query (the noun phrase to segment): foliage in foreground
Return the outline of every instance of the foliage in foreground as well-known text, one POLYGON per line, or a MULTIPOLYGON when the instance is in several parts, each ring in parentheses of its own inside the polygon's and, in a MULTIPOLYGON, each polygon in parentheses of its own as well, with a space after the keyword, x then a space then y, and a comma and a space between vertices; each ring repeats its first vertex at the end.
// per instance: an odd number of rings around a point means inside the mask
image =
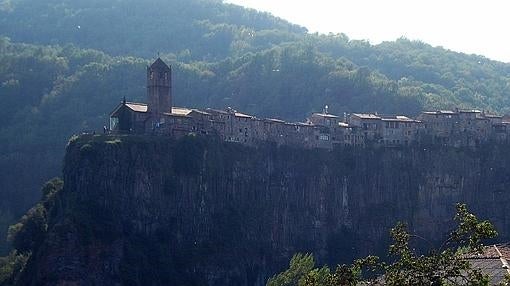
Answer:
POLYGON ((56 202, 56 196, 63 188, 63 181, 58 178, 54 178, 46 183, 42 189, 42 198, 40 202, 30 210, 15 224, 9 227, 8 240, 11 242, 14 249, 7 257, 0 257, 0 285, 14 285, 25 266, 32 253, 36 251, 41 245, 48 230, 49 221, 51 216, 50 214, 56 202))
MULTIPOLYGON (((267 286, 313 286, 388 285, 392 286, 407 285, 489 285, 490 278, 479 270, 471 267, 465 257, 466 253, 481 253, 483 249, 482 240, 493 238, 497 235, 495 228, 489 221, 481 221, 474 214, 470 213, 465 204, 458 204, 455 219, 457 226, 440 248, 431 250, 427 255, 417 254, 415 250, 411 248, 410 241, 413 236, 409 233, 405 224, 399 223, 390 231, 393 242, 389 249, 389 254, 391 258, 389 263, 380 262, 378 257, 370 256, 356 261, 351 265, 339 265, 333 270, 328 267, 316 268, 314 259, 311 254, 296 254, 291 260, 289 269, 269 279, 267 286)), ((510 285, 508 277, 502 285, 510 285)))

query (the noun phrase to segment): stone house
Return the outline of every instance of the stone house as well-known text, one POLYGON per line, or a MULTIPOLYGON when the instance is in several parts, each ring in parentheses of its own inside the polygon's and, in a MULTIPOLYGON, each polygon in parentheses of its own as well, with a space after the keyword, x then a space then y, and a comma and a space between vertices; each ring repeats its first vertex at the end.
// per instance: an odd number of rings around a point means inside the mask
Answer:
POLYGON ((430 138, 432 143, 459 147, 464 146, 474 147, 494 137, 495 130, 506 132, 506 128, 502 124, 502 117, 493 115, 488 115, 481 111, 477 110, 456 110, 454 111, 441 111, 423 112, 419 118, 424 124, 426 135, 430 138))
POLYGON ((128 102, 124 99, 113 111, 110 115, 110 130, 116 130, 122 132, 129 132, 140 133, 145 132, 148 118, 147 113, 147 104, 128 102))
POLYGON ((363 136, 366 141, 378 142, 382 139, 381 134, 381 130, 382 126, 381 122, 382 118, 376 114, 354 113, 349 116, 348 124, 354 128, 358 133, 362 133, 363 136))
POLYGON ((454 133, 458 124, 459 120, 459 116, 458 112, 447 110, 441 110, 437 111, 431 111, 423 112, 417 119, 423 122, 424 132, 423 136, 427 136, 426 140, 434 144, 450 144, 453 140, 454 133))
POLYGON ((505 120, 503 116, 493 115, 486 115, 489 119, 491 122, 492 126, 491 135, 491 139, 495 140, 496 142, 505 143, 509 142, 510 136, 510 122, 506 121, 505 120))
POLYGON ((333 127, 338 125, 338 123, 342 122, 340 117, 332 114, 329 114, 325 112, 321 113, 314 113, 310 116, 308 120, 311 124, 330 127, 333 127))
POLYGON ((387 146, 397 146, 402 145, 406 146, 416 142, 419 136, 419 132, 422 125, 422 121, 415 120, 405 116, 385 116, 381 118, 381 132, 380 137, 383 144, 387 146))
POLYGON ((343 127, 343 131, 344 137, 343 142, 344 146, 353 146, 362 147, 366 146, 368 140, 367 139, 364 131, 359 128, 360 127, 346 126, 348 127, 343 127))

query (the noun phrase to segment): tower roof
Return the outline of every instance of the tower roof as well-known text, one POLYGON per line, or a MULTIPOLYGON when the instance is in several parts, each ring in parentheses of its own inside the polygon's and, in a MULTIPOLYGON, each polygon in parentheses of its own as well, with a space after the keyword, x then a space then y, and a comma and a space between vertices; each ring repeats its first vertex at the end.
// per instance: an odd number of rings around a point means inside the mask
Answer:
POLYGON ((164 70, 170 70, 170 68, 162 59, 158 57, 154 63, 150 66, 151 69, 164 70))

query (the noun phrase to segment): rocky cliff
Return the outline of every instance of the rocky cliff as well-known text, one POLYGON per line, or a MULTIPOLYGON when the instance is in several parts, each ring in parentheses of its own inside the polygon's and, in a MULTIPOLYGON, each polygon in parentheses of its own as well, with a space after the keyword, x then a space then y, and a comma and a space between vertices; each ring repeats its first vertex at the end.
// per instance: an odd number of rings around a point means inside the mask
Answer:
POLYGON ((417 146, 406 148, 341 148, 333 151, 303 150, 268 145, 254 148, 191 137, 175 141, 162 138, 87 136, 73 141, 68 145, 64 171, 64 189, 59 193, 44 241, 32 255, 20 280, 22 285, 264 285, 267 278, 283 268, 295 252, 313 252, 320 262, 332 264, 382 250, 387 246, 389 229, 398 221, 408 221, 410 229, 432 242, 441 240, 451 224, 455 202, 466 202, 476 214, 495 223, 503 240, 510 236, 510 222, 506 216, 510 207, 510 146, 490 145, 475 150, 417 146))

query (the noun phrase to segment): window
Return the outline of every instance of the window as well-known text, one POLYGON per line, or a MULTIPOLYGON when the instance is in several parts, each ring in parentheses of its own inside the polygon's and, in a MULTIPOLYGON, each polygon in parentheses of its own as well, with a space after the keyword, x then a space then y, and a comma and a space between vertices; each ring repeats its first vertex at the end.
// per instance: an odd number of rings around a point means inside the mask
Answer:
POLYGON ((116 130, 119 122, 119 118, 117 117, 111 117, 110 120, 110 130, 116 130))

